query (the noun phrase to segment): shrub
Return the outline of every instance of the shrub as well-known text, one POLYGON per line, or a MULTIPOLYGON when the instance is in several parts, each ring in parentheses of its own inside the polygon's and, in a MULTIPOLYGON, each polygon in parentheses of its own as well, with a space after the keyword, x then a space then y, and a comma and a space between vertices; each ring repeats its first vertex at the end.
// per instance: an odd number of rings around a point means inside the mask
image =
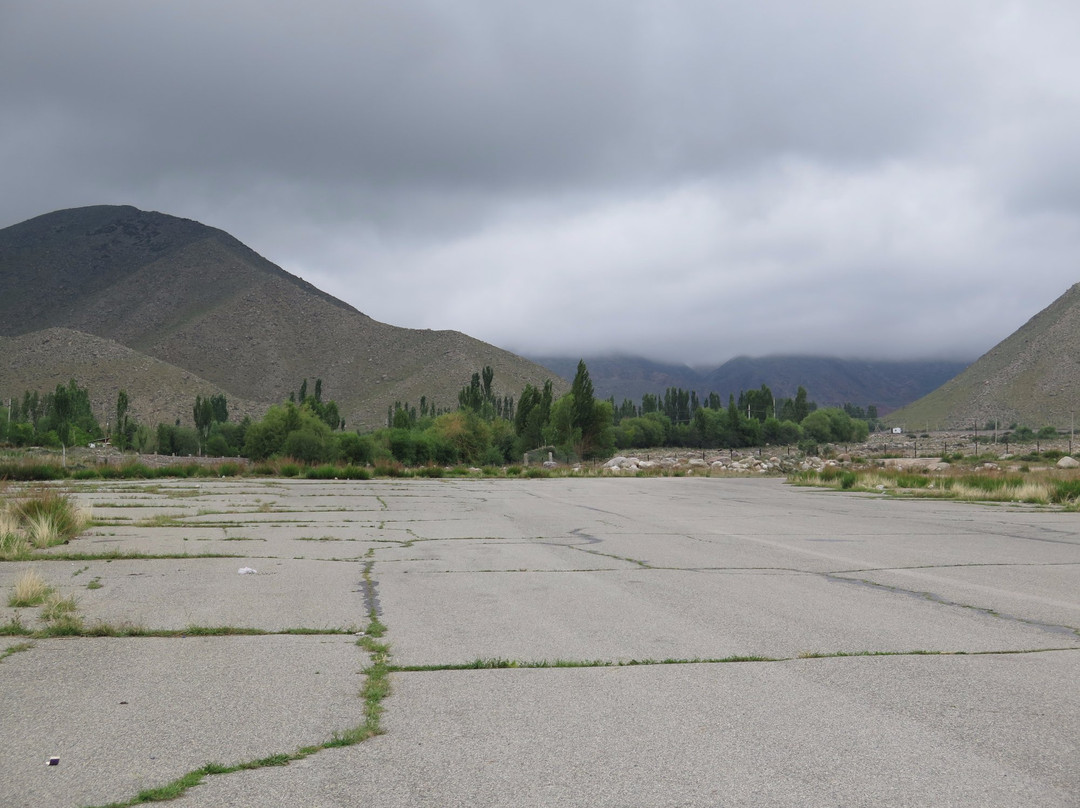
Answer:
POLYGON ((440 466, 426 466, 415 471, 418 476, 433 478, 442 478, 445 474, 444 468, 440 466))
POLYGON ((232 462, 227 462, 217 465, 216 470, 217 474, 222 477, 229 477, 238 476, 241 470, 239 464, 232 462))
POLYGON ((362 436, 353 432, 339 435, 337 439, 339 457, 349 463, 356 464, 368 464, 372 462, 375 454, 374 442, 370 436, 362 436))
POLYGON ((298 464, 292 463, 283 463, 279 469, 281 476, 286 477, 296 477, 300 472, 300 468, 298 464))
POLYGON ((319 466, 307 469, 304 475, 305 478, 310 479, 330 480, 339 478, 339 468, 333 465, 324 464, 319 466))

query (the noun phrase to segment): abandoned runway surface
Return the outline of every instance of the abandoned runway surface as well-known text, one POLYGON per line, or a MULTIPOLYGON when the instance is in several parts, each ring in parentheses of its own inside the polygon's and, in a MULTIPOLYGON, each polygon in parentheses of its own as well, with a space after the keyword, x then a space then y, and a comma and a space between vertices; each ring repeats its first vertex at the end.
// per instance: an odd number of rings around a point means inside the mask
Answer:
MULTIPOLYGON (((842 494, 755 478, 304 481, 239 479, 73 483, 75 499, 92 507, 97 524, 48 560, 0 564, 2 600, 29 565, 64 595, 75 595, 84 636, 39 639, 0 637, 0 806, 66 807, 128 802, 210 763, 247 769, 202 777, 172 804, 185 808, 220 806, 605 806, 826 805, 1077 806, 1080 800, 1080 515, 1029 508, 842 494), (381 643, 390 651, 377 661, 391 688, 374 720, 363 692, 381 643), (382 733, 351 746, 332 743, 373 719, 382 733), (361 646, 374 613, 386 634, 361 646)), ((0 622, 41 626, 36 610, 2 607, 0 622)))

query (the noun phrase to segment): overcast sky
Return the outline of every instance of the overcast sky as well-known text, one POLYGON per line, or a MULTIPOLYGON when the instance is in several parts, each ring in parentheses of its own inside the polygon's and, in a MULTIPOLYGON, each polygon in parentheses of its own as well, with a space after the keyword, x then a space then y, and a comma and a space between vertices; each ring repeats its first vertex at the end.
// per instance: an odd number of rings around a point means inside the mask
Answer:
POLYGON ((109 203, 158 210, 224 229, 279 265, 384 322, 416 328, 455 329, 516 352, 580 356, 617 352, 712 366, 739 354, 814 353, 871 358, 976 358, 1080 280, 1080 4, 1073 0, 546 0, 350 0, 346 2, 150 2, 0 0, 0 228, 60 208, 109 203))

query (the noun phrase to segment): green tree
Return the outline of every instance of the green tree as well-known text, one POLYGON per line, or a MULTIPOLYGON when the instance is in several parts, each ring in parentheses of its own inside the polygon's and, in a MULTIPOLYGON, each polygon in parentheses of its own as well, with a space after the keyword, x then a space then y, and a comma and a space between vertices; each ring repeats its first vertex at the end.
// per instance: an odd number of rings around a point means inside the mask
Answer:
MULTIPOLYGON (((118 392, 116 408, 116 429, 118 436, 122 436, 126 437, 126 429, 127 413, 129 406, 128 394, 122 389, 118 392)), ((126 448, 121 445, 120 448, 126 448)))
POLYGON ((193 409, 194 423, 201 443, 205 443, 209 433, 209 430, 214 420, 214 408, 209 398, 204 399, 197 395, 193 409))
POLYGON ((579 360, 576 374, 571 386, 570 398, 571 418, 570 425, 572 432, 571 442, 579 456, 586 458, 595 457, 614 445, 614 434, 608 433, 613 421, 613 411, 608 402, 597 402, 594 395, 594 389, 584 360, 579 360))

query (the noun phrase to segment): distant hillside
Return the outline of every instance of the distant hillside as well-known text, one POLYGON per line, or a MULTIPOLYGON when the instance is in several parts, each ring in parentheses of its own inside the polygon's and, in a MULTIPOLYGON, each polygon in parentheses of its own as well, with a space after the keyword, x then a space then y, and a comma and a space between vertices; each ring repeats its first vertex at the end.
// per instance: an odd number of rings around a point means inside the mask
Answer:
MULTIPOLYGON (((325 397, 336 400, 349 427, 372 427, 384 423, 386 408, 396 400, 416 402, 422 394, 439 407, 456 406, 456 393, 483 365, 493 366, 497 392, 517 396, 526 383, 538 385, 553 374, 527 360, 458 332, 405 329, 378 322, 271 263, 224 232, 193 221, 129 207, 99 206, 53 212, 0 231, 0 335, 14 337, 54 327, 92 334, 190 374, 191 379, 169 376, 177 386, 176 401, 195 399, 197 379, 225 392, 228 398, 268 405, 285 398, 305 378, 322 378, 325 397)), ((127 374, 121 359, 109 374, 76 377, 81 384, 114 401, 119 387, 133 388, 141 366, 133 354, 127 374)), ((0 380, 0 397, 21 394, 20 383, 5 374, 0 380)), ((191 421, 189 402, 167 420, 191 421)), ((131 410, 153 409, 133 398, 131 410)))
MULTIPOLYGON (((669 387, 679 387, 685 389, 702 389, 703 375, 687 365, 658 363, 644 358, 623 356, 625 357, 585 357, 586 362, 596 395, 601 398, 615 397, 616 402, 621 403, 625 398, 638 402, 643 393, 662 393, 669 387)), ((572 382, 575 375, 580 357, 551 357, 529 356, 533 361, 549 369, 568 382, 572 382)))
MULTIPOLYGON (((697 391, 701 397, 716 391, 726 401, 728 395, 767 384, 777 397, 794 397, 799 386, 805 387, 811 399, 824 406, 852 403, 862 406, 873 404, 884 414, 919 398, 962 371, 966 366, 965 362, 937 360, 919 361, 869 361, 799 356, 737 357, 710 372, 700 372, 688 366, 664 364, 637 357, 601 357, 585 358, 597 395, 605 398, 613 396, 618 403, 627 398, 638 402, 644 393, 661 394, 671 386, 697 391)), ((569 382, 576 371, 578 359, 566 357, 531 357, 569 382)))
MULTIPOLYGON (((137 352, 114 341, 67 329, 51 328, 15 337, 0 337, 0 377, 2 381, 4 402, 26 390, 52 391, 74 378, 90 393, 92 406, 103 427, 115 411, 117 391, 124 389, 129 395, 131 416, 144 424, 173 423, 177 417, 190 419, 195 395, 210 397, 226 391, 185 370, 137 352)), ((226 392, 231 420, 240 420, 246 415, 260 418, 266 408, 266 404, 230 396, 226 392)))
POLYGON ((1008 425, 1014 422, 1036 428, 1049 425, 1068 430, 1074 412, 1080 403, 1080 284, 1076 284, 1050 305, 1030 319, 1027 323, 980 358, 962 373, 938 389, 891 415, 890 422, 921 428, 968 428, 994 421, 1008 425))
POLYGON ((723 396, 767 384, 777 397, 793 397, 800 385, 807 389, 810 398, 823 406, 841 405, 848 402, 862 406, 875 405, 881 414, 887 413, 924 395, 959 373, 967 366, 967 362, 938 360, 916 361, 874 361, 802 356, 775 356, 758 358, 736 357, 705 377, 707 389, 720 392, 723 396))

